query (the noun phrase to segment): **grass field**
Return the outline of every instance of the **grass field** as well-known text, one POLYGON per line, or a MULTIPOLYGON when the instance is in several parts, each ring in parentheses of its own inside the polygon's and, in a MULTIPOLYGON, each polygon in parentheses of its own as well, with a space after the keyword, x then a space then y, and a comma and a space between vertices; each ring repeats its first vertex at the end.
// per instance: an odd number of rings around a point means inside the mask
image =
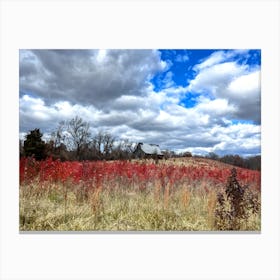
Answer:
POLYGON ((261 212, 259 207, 253 207, 256 203, 260 206, 260 174, 255 171, 237 169, 237 174, 242 186, 247 184, 250 196, 242 196, 243 214, 237 217, 232 215, 230 200, 220 203, 219 194, 226 198, 226 188, 231 167, 209 160, 190 158, 191 159, 162 161, 158 165, 151 161, 141 162, 127 162, 123 163, 115 162, 107 163, 89 162, 85 164, 75 163, 63 163, 51 160, 44 162, 25 161, 21 163, 21 181, 19 193, 19 212, 20 220, 19 230, 24 231, 193 231, 234 230, 259 231, 261 227, 261 212))

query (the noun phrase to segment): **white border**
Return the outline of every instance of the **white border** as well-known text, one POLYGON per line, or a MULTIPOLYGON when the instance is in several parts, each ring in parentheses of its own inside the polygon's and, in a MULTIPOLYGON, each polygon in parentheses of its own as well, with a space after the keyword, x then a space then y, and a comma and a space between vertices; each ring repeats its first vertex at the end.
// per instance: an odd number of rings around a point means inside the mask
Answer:
POLYGON ((278 0, 242 1, 138 1, 51 1, 1 0, 1 7, 1 150, 1 194, 1 239, 0 248, 1 252, 0 279, 194 279, 279 279, 279 236, 279 142, 279 49, 279 4, 278 0), (107 234, 39 234, 19 234, 18 229, 18 48, 258 48, 262 50, 262 234, 163 234, 107 234))

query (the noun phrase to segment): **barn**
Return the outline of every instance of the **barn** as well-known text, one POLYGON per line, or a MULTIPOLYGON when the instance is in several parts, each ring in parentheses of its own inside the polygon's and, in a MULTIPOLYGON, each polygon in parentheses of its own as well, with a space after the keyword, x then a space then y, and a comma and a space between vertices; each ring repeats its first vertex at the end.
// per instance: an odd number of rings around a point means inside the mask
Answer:
POLYGON ((159 145, 154 144, 138 143, 135 149, 134 153, 135 157, 140 158, 155 158, 162 159, 164 155, 163 154, 159 147, 159 145))

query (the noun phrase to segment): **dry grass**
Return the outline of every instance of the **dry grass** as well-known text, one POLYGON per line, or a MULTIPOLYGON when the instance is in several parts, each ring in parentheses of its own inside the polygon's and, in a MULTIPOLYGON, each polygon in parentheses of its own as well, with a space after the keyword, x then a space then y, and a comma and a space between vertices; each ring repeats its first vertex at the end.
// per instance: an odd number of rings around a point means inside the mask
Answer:
MULTIPOLYGON (((155 184, 144 190, 118 187, 112 190, 104 186, 91 190, 89 193, 83 195, 72 186, 70 187, 60 184, 50 185, 43 188, 39 184, 35 184, 24 185, 20 187, 20 231, 70 231, 180 231, 204 231, 215 230, 213 221, 216 202, 216 195, 215 191, 205 192, 203 185, 194 187, 187 185, 182 185, 175 189, 169 184, 162 186, 159 181, 155 181, 155 184)), ((260 230, 260 214, 252 216, 243 226, 241 230, 260 230)))

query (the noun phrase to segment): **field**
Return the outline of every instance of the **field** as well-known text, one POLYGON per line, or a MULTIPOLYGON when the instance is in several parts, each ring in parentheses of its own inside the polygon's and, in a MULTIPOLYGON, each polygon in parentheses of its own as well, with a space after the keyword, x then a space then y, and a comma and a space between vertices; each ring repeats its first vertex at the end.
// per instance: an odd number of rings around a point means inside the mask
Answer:
POLYGON ((189 158, 160 160, 157 164, 154 160, 62 162, 50 158, 44 161, 37 161, 31 158, 21 158, 20 165, 19 214, 19 230, 24 231, 189 231, 237 230, 256 231, 261 230, 260 189, 260 172, 240 168, 236 168, 236 175, 232 170, 233 166, 202 158, 189 158))

